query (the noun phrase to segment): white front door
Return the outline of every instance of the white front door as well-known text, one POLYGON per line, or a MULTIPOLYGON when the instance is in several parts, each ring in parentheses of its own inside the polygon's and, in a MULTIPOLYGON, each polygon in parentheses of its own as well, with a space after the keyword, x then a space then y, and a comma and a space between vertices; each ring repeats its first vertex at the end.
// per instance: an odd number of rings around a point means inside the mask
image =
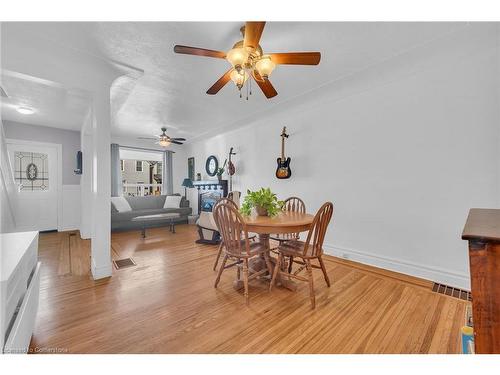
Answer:
POLYGON ((14 211, 17 229, 24 231, 34 230, 39 231, 58 230, 58 196, 60 172, 60 154, 60 146, 56 145, 25 141, 7 140, 7 147, 15 181, 18 186, 14 211))

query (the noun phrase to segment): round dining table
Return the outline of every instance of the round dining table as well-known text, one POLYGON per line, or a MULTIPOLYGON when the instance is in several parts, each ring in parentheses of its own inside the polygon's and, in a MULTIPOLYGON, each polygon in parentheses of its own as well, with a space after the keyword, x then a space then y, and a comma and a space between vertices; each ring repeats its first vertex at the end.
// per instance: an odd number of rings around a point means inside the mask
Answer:
MULTIPOLYGON (((263 216, 255 215, 243 216, 248 232, 258 233, 259 241, 270 251, 270 235, 275 234, 281 234, 298 233, 306 231, 310 229, 314 219, 314 215, 296 212, 283 211, 274 216, 263 216)), ((249 270, 257 272, 266 268, 265 258, 262 256, 251 258, 249 264, 249 270)), ((243 287, 243 281, 237 278, 233 285, 235 289, 239 289, 243 287)), ((281 283, 290 289, 296 289, 295 283, 281 283)), ((275 266, 277 260, 271 257, 271 263, 275 266)))

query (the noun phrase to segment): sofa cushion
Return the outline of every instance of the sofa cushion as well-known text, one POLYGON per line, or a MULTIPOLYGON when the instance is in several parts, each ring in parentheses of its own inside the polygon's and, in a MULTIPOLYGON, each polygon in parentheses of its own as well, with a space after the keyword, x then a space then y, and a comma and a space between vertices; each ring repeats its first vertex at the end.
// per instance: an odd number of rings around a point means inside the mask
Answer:
POLYGON ((131 196, 126 197, 126 199, 129 203, 133 211, 134 210, 155 209, 159 209, 163 207, 165 199, 164 195, 153 195, 147 196, 142 197, 142 196, 137 197, 131 196))
MULTIPOLYGON (((130 196, 124 197, 129 203, 132 209, 132 210, 151 209, 156 209, 164 207, 166 195, 150 195, 152 196, 136 197, 130 196)), ((189 207, 189 202, 183 196, 179 207, 189 207)), ((176 196, 180 196, 180 194, 171 194, 176 196)))
POLYGON ((133 218, 138 216, 151 215, 162 213, 164 213, 162 209, 149 209, 147 210, 135 210, 127 212, 121 212, 113 214, 112 215, 112 220, 115 221, 129 221, 133 218))

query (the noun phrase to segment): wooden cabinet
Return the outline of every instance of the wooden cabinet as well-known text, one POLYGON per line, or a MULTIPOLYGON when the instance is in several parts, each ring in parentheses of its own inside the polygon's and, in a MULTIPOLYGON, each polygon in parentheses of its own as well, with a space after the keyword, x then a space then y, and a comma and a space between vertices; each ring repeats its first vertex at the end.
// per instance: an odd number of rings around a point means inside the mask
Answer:
POLYGON ((474 329, 475 353, 500 353, 500 209, 471 209, 468 216, 461 238, 469 241, 469 250, 474 329))
POLYGON ((11 353, 27 353, 31 337, 34 328, 38 305, 40 274, 40 264, 38 260, 38 232, 20 232, 0 234, 0 352, 11 353))

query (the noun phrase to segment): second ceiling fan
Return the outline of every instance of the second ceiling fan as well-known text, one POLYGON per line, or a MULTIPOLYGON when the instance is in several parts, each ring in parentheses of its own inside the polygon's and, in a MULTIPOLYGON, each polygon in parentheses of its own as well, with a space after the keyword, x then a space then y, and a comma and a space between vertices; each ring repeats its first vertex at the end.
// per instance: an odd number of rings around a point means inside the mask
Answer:
POLYGON ((241 90, 247 82, 251 84, 249 78, 252 77, 256 82, 267 98, 271 98, 277 95, 277 92, 269 80, 269 76, 278 64, 306 65, 318 65, 321 58, 320 52, 297 52, 264 54, 259 42, 266 22, 247 22, 241 29, 243 39, 234 44, 233 48, 226 53, 225 52, 181 45, 175 45, 174 52, 184 54, 217 58, 228 60, 231 64, 231 68, 208 89, 207 94, 214 95, 231 80, 237 87, 240 92, 241 98, 241 90))
POLYGON ((153 137, 138 137, 138 139, 151 140, 155 140, 156 142, 155 143, 164 148, 168 147, 172 143, 176 144, 181 145, 187 140, 184 138, 172 138, 166 134, 167 127, 162 127, 161 129, 162 133, 153 137))

